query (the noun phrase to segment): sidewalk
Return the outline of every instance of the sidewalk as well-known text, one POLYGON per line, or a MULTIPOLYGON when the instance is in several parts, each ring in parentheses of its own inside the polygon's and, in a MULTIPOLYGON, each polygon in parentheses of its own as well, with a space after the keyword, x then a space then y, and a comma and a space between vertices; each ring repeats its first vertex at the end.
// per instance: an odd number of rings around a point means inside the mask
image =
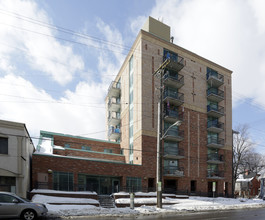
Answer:
MULTIPOLYGON (((135 204, 146 204, 132 210, 128 207, 122 208, 102 208, 96 206, 98 202, 97 200, 93 201, 91 199, 87 202, 84 198, 82 200, 74 198, 67 198, 67 202, 71 202, 71 205, 59 205, 62 202, 56 197, 52 197, 46 198, 42 196, 36 195, 31 199, 35 202, 39 202, 46 203, 48 210, 49 210, 48 215, 49 217, 68 216, 111 216, 129 216, 143 214, 172 213, 195 212, 211 210, 228 210, 237 209, 256 208, 260 208, 265 207, 265 201, 258 199, 244 199, 240 198, 236 199, 219 197, 218 198, 198 197, 194 197, 192 196, 187 199, 175 199, 166 197, 163 201, 167 205, 163 205, 163 209, 160 209, 155 206, 148 206, 147 203, 156 203, 156 198, 139 198, 135 199, 135 204), (82 205, 79 203, 95 203, 95 205, 82 205), (48 203, 54 203, 52 205, 48 203), (57 203, 58 205, 53 205, 57 203), (170 203, 173 205, 168 205, 170 203)), ((120 200, 122 201, 117 200, 116 203, 130 203, 130 198, 124 198, 120 200)))

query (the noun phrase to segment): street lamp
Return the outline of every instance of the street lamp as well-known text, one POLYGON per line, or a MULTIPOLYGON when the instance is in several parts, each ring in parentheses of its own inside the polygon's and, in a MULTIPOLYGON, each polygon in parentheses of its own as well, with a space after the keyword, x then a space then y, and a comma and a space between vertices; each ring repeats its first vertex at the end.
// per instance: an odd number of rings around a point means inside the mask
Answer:
POLYGON ((179 120, 174 123, 170 126, 168 128, 164 133, 163 135, 162 135, 161 122, 161 116, 160 112, 161 108, 160 106, 161 104, 162 103, 158 102, 158 121, 157 140, 157 189, 156 187, 157 193, 157 206, 158 208, 162 208, 162 169, 162 161, 160 153, 161 153, 161 149, 162 141, 165 136, 170 129, 174 126, 178 126, 182 123, 179 120), (161 134, 162 136, 161 138, 160 136, 161 134))
POLYGON ((180 126, 181 125, 181 121, 179 120, 175 122, 175 123, 168 127, 168 129, 166 130, 161 138, 162 139, 163 139, 169 130, 174 126, 180 126))

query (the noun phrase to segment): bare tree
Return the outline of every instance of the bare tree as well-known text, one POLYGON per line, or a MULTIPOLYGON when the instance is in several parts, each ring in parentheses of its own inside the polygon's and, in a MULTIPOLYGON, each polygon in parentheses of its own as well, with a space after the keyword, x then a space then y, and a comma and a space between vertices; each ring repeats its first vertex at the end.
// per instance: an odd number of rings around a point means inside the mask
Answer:
POLYGON ((244 169, 250 171, 248 172, 253 172, 257 174, 265 168, 265 163, 264 156, 262 154, 255 152, 249 152, 245 160, 244 169))
POLYGON ((249 129, 248 125, 244 124, 242 125, 237 126, 235 130, 239 133, 235 133, 233 137, 233 176, 234 184, 237 179, 238 179, 239 175, 244 173, 248 163, 249 159, 248 160, 249 155, 253 154, 254 152, 254 144, 255 143, 251 142, 249 133, 248 129, 249 129))

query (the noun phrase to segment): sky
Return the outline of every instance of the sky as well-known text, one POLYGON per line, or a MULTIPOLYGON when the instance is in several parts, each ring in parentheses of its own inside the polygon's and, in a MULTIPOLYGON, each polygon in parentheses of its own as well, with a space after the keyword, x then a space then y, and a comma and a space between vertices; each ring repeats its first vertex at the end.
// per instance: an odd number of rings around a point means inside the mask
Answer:
POLYGON ((162 19, 165 24, 171 26, 171 33, 174 38, 174 43, 200 55, 233 71, 232 78, 233 124, 234 129, 241 124, 248 124, 252 142, 256 143, 257 152, 265 153, 265 84, 265 0, 145 0, 99 0, 95 1, 81 0, 48 0, 44 1, 18 0, 0 0, 0 119, 25 123, 33 139, 39 137, 40 130, 44 130, 101 139, 106 139, 105 116, 105 106, 104 102, 109 84, 113 81, 125 57, 148 16, 162 19))

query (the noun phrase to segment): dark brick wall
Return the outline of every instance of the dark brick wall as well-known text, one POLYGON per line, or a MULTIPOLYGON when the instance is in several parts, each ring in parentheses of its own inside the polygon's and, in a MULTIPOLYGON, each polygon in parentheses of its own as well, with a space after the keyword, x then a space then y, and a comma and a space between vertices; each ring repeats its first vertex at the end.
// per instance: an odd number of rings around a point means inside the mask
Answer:
MULTIPOLYGON (((67 150, 53 150, 59 156, 49 156, 34 154, 32 161, 32 169, 33 186, 37 181, 38 173, 47 173, 48 169, 56 171, 65 171, 74 173, 74 184, 77 184, 78 173, 93 175, 98 175, 115 176, 121 178, 121 187, 126 187, 126 177, 140 177, 142 180, 142 188, 148 188, 148 178, 154 178, 156 184, 156 165, 157 137, 143 136, 136 142, 142 145, 142 152, 135 154, 143 157, 139 159, 141 165, 136 165, 124 164, 124 155, 105 154, 86 151, 67 150), (66 156, 76 156, 88 158, 106 159, 116 161, 121 163, 102 162, 89 160, 69 158, 66 156)), ((185 158, 179 160, 179 166, 184 168, 184 177, 171 177, 163 176, 163 185, 165 180, 172 179, 176 180, 176 189, 180 191, 190 193, 191 181, 196 181, 196 191, 206 196, 208 192, 208 182, 217 182, 217 193, 220 194, 224 193, 224 186, 227 182, 228 189, 226 194, 231 195, 232 189, 232 151, 228 149, 220 149, 219 154, 223 154, 225 163, 218 165, 219 170, 224 172, 224 178, 220 179, 207 179, 207 114, 200 113, 186 108, 184 110, 184 121, 180 127, 180 130, 184 130, 184 140, 179 143, 179 147, 183 149, 185 158)), ((65 143, 69 143, 71 148, 80 149, 82 145, 90 146, 92 151, 103 152, 105 148, 112 149, 113 153, 120 154, 120 145, 113 143, 95 141, 61 136, 54 136, 54 144, 63 147, 65 143)), ((48 173, 48 181, 52 184, 52 175, 48 173)))

